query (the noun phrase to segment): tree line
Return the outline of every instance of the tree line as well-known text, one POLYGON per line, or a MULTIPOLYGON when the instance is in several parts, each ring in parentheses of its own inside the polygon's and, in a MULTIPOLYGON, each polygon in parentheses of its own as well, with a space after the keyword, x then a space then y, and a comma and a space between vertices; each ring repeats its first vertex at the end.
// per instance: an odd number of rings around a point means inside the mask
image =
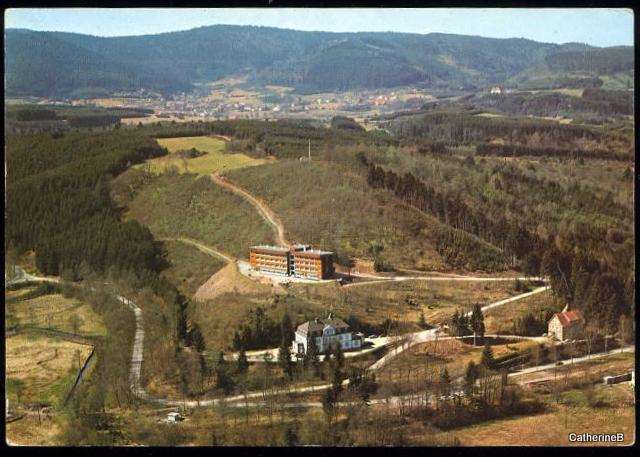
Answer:
POLYGON ((153 238, 148 229, 133 221, 122 222, 111 201, 108 188, 108 177, 120 173, 132 164, 167 153, 154 141, 143 136, 109 133, 90 135, 73 133, 57 139, 45 134, 15 136, 7 139, 7 209, 6 240, 21 251, 35 250, 37 266, 46 274, 59 274, 63 270, 75 274, 83 262, 99 272, 115 267, 122 270, 159 271, 166 265, 161 247, 153 238))
POLYGON ((487 117, 475 115, 471 112, 440 110, 421 115, 402 117, 388 123, 388 127, 398 139, 442 141, 454 145, 488 142, 496 138, 500 138, 511 144, 525 144, 537 143, 537 147, 545 147, 573 149, 579 149, 582 143, 593 143, 593 148, 610 149, 612 144, 627 150, 633 147, 632 135, 621 136, 614 132, 605 131, 596 127, 570 124, 561 124, 555 121, 526 118, 487 117))
POLYGON ((548 147, 535 147, 513 144, 499 144, 481 143, 476 146, 476 155, 483 156, 520 157, 523 156, 546 157, 557 157, 563 159, 592 159, 628 161, 633 160, 633 155, 617 152, 613 150, 603 149, 571 149, 548 147))
MULTIPOLYGON (((407 203, 432 215, 445 224, 468 234, 472 234, 489 243, 502 249, 492 257, 454 238, 454 231, 448 230, 445 237, 439 237, 437 248, 446 260, 456 259, 450 253, 462 248, 466 256, 480 257, 486 269, 500 265, 518 266, 528 275, 544 275, 550 277, 553 291, 566 301, 585 311, 587 316, 614 329, 621 315, 632 313, 635 281, 629 252, 621 256, 613 257, 609 254, 603 260, 599 255, 614 246, 626 246, 633 243, 633 235, 623 230, 603 229, 601 225, 586 220, 569 231, 560 226, 557 236, 540 237, 535 230, 537 222, 528 218, 505 217, 505 207, 498 213, 489 210, 488 203, 472 206, 459 195, 444 193, 409 173, 401 175, 368 162, 367 182, 374 188, 385 188, 407 203)), ((529 182, 512 169, 507 169, 503 176, 517 184, 539 189, 537 195, 545 201, 561 202, 565 206, 619 216, 623 221, 627 215, 624 209, 610 202, 606 205, 593 195, 573 190, 566 191, 555 183, 529 182)))

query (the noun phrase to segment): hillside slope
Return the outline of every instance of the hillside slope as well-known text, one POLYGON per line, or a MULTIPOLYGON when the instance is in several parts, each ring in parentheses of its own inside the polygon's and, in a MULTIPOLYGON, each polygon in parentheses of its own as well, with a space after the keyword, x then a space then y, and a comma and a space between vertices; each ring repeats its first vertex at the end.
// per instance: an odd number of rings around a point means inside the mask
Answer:
POLYGON ((144 88, 164 92, 187 91, 194 84, 238 73, 247 74, 254 82, 286 84, 307 92, 361 88, 377 88, 419 83, 430 86, 459 87, 501 83, 516 76, 535 77, 541 72, 568 74, 579 73, 581 77, 633 72, 633 47, 597 48, 584 45, 560 45, 541 43, 523 39, 499 39, 443 34, 355 33, 306 32, 265 27, 216 25, 191 30, 153 35, 122 37, 97 37, 79 34, 11 29, 5 30, 7 93, 21 95, 66 95, 85 92, 104 92, 144 88))

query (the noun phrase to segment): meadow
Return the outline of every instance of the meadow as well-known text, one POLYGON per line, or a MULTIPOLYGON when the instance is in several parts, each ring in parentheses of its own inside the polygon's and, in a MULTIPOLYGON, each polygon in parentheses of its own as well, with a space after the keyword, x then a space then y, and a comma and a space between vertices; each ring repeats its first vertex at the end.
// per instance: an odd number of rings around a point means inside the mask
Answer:
POLYGON ((83 335, 105 335, 106 330, 101 318, 95 313, 90 305, 74 298, 68 298, 60 294, 53 294, 43 295, 25 300, 21 297, 36 289, 34 287, 6 293, 5 316, 7 327, 17 325, 39 327, 83 335), (15 301, 10 298, 14 297, 15 301))
MULTIPOLYGON (((543 397, 547 410, 542 414, 489 421, 456 430, 456 435, 463 446, 502 446, 506 445, 523 446, 593 446, 598 444, 590 443, 570 443, 568 437, 569 433, 624 433, 624 441, 620 443, 601 443, 605 446, 620 445, 627 446, 635 443, 635 409, 632 390, 626 383, 610 387, 599 385, 593 387, 585 386, 575 389, 569 389, 563 392, 560 403, 553 400, 548 396, 543 397), (603 403, 598 407, 592 407, 587 404, 587 393, 591 388, 603 403)), ((415 444, 420 444, 421 436, 414 436, 415 444)))
POLYGON ((326 316, 330 312, 343 319, 358 323, 354 330, 368 333, 378 333, 382 331, 386 320, 392 322, 391 332, 412 332, 420 330, 420 313, 424 313, 426 324, 444 323, 456 310, 469 311, 474 303, 487 304, 516 294, 512 282, 485 282, 409 281, 398 283, 389 282, 358 287, 343 288, 336 284, 293 284, 275 287, 254 282, 240 275, 233 264, 223 268, 203 286, 208 292, 200 291, 194 296, 200 299, 190 304, 190 317, 199 324, 208 349, 228 349, 231 345, 234 333, 249 322, 249 313, 260 307, 264 309, 266 317, 279 324, 283 314, 287 311, 295 326, 313 318, 326 316))
POLYGON ((84 363, 91 351, 91 346, 62 340, 46 336, 30 334, 19 334, 6 338, 6 366, 7 394, 11 404, 23 406, 34 404, 40 404, 58 406, 74 382, 79 369, 84 363))
POLYGON ((485 313, 485 327, 487 333, 503 333, 510 334, 513 330, 513 323, 517 318, 521 318, 530 313, 537 318, 548 310, 553 313, 561 311, 564 306, 562 302, 555 298, 550 290, 549 290, 530 296, 509 304, 508 306, 492 308, 485 313))
POLYGON ((443 323, 457 311, 470 311, 475 303, 485 305, 517 294, 512 281, 496 282, 482 282, 409 280, 401 282, 385 282, 345 288, 335 285, 311 285, 293 284, 289 289, 310 301, 321 303, 325 309, 333 309, 338 315, 345 316, 352 315, 364 322, 372 324, 379 324, 387 318, 402 323, 414 331, 419 329, 418 325, 420 314, 424 314, 427 324, 443 323))
POLYGON ((225 154, 225 141, 219 138, 203 136, 193 137, 161 138, 156 140, 160 146, 167 148, 169 152, 168 155, 152 159, 143 164, 137 165, 138 168, 147 168, 154 173, 159 173, 170 167, 175 167, 182 173, 194 173, 200 175, 208 175, 215 172, 224 172, 235 169, 259 165, 268 162, 263 159, 255 159, 241 153, 225 154), (179 153, 193 148, 206 154, 191 159, 184 157, 179 153))

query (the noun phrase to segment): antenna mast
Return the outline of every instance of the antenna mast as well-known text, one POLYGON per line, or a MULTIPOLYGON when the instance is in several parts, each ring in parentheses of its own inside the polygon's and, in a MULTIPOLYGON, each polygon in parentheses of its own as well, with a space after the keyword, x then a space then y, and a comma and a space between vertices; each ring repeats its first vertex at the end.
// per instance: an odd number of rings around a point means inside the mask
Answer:
POLYGON ((310 149, 311 143, 310 145, 310 140, 309 138, 308 147, 308 160, 310 163, 311 159, 310 149))

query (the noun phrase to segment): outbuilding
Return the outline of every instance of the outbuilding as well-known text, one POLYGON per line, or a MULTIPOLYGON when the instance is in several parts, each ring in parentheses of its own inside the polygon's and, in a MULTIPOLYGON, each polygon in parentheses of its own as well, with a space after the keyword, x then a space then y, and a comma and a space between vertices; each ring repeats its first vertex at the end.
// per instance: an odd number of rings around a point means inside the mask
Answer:
POLYGON ((561 312, 554 315, 549 322, 548 327, 548 335, 555 338, 560 341, 576 339, 582 336, 584 331, 584 319, 582 313, 577 310, 570 310, 566 309, 561 312))

